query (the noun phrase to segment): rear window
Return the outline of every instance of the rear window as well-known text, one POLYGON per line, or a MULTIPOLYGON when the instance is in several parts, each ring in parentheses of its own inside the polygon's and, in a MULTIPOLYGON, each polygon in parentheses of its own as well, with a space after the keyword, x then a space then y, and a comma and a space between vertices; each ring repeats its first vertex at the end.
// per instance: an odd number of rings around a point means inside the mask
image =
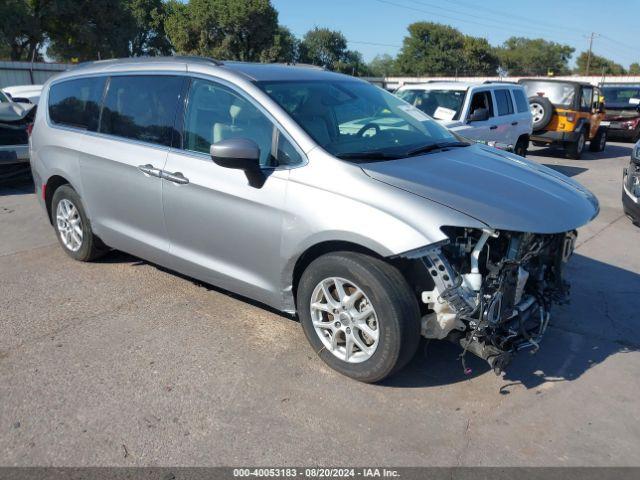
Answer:
POLYGON ((58 83, 51 86, 48 99, 49 117, 53 123, 95 131, 98 127, 100 104, 105 82, 105 77, 96 77, 94 78, 84 78, 71 80, 58 83))
POLYGON ((183 83, 183 78, 174 76, 116 76, 111 78, 105 100, 100 128, 100 132, 141 141, 163 145, 170 146, 174 132, 174 122, 179 98, 183 83))
POLYGON ((574 105, 575 99, 576 86, 574 84, 549 81, 539 81, 534 80, 521 82, 524 88, 528 97, 537 96, 545 96, 553 105, 567 107, 571 107, 574 105))
POLYGON ((512 90, 516 103, 517 111, 521 113, 529 111, 530 107, 529 108, 529 103, 525 95, 523 90, 517 89, 512 90))
POLYGON ((512 114, 514 112, 511 97, 509 90, 505 89, 494 90, 494 94, 496 99, 498 114, 500 116, 512 114))

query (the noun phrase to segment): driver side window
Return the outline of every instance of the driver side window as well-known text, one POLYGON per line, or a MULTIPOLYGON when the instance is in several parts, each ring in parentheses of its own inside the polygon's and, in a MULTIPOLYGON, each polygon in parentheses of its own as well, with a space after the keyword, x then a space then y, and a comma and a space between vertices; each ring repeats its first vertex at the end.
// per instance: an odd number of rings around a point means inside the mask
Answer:
POLYGON ((228 87, 201 79, 192 79, 184 120, 183 149, 208 154, 210 149, 210 145, 225 140, 235 138, 245 138, 255 141, 260 150, 260 165, 265 168, 298 163, 302 160, 297 152, 267 117, 252 103, 228 87))
POLYGON ((482 108, 487 110, 489 114, 489 118, 494 116, 493 105, 491 97, 491 93, 489 91, 475 92, 470 102, 469 115, 471 115, 477 110, 482 108))

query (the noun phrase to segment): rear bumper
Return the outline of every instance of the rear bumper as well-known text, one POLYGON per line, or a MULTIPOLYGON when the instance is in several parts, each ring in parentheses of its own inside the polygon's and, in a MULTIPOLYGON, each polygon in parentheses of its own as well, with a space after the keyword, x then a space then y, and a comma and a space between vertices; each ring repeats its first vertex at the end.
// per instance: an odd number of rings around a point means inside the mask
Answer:
POLYGON ((628 130, 630 129, 624 129, 614 128, 608 127, 608 134, 609 138, 615 138, 629 140, 636 138, 640 133, 640 128, 634 129, 628 130))
POLYGON ((552 144, 560 144, 577 142, 578 139, 581 132, 570 132, 548 131, 539 131, 533 133, 530 137, 530 141, 552 144))
POLYGON ((0 146, 0 166, 5 165, 12 165, 22 163, 29 163, 29 145, 10 145, 6 146, 0 146))

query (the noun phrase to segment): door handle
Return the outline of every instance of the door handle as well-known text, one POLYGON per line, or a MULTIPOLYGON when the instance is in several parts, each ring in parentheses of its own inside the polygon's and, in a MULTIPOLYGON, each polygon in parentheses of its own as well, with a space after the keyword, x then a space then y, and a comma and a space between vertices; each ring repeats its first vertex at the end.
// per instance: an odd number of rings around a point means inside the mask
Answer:
POLYGON ((513 126, 515 126, 519 124, 517 123, 519 122, 515 121, 510 124, 513 126))
POLYGON ((162 172, 162 178, 177 184, 187 184, 189 183, 189 179, 187 178, 180 172, 171 173, 167 172, 162 172))
POLYGON ((493 125, 495 126, 490 126, 490 130, 494 130, 498 128, 497 125, 493 125))
POLYGON ((150 164, 146 164, 144 165, 140 165, 139 164, 138 169, 144 173, 151 176, 160 177, 161 175, 161 170, 154 167, 154 166, 150 164))

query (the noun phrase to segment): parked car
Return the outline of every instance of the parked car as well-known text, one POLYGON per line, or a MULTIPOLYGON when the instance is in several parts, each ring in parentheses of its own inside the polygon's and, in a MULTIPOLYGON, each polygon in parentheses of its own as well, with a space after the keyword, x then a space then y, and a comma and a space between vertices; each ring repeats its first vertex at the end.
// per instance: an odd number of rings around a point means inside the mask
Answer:
POLYGON ((96 62, 56 76, 45 84, 31 140, 31 162, 38 196, 64 251, 75 260, 90 261, 112 247, 298 316, 313 350, 332 368, 361 381, 376 382, 401 369, 416 351, 419 337, 452 339, 499 371, 514 352, 527 346, 536 348, 547 325, 551 303, 566 291, 561 269, 573 250, 576 228, 592 220, 599 210, 597 199, 577 182, 541 165, 504 151, 464 141, 416 108, 363 80, 310 67, 227 62, 179 57, 96 62), (354 133, 352 126, 365 118, 367 123, 354 133))
POLYGON ((35 114, 35 106, 31 104, 27 105, 14 102, 1 92, 0 94, 0 175, 4 175, 6 169, 15 170, 14 165, 21 163, 28 166, 29 156, 28 146, 29 136, 29 132, 32 125, 35 114))
POLYGON ((462 82, 431 82, 420 84, 402 86, 396 91, 396 95, 438 121, 447 128, 466 138, 486 142, 497 142, 512 146, 513 151, 520 156, 526 156, 532 127, 532 117, 524 90, 520 85, 508 83, 485 83, 481 84, 462 82))
POLYGON ((522 79, 518 82, 523 85, 527 93, 533 116, 533 134, 531 138, 534 145, 543 146, 558 146, 565 149, 567 157, 574 159, 579 159, 587 142, 591 151, 598 152, 605 150, 607 138, 607 127, 601 124, 605 117, 605 108, 603 98, 599 88, 588 83, 573 81, 545 79, 522 79))
POLYGON ((37 104, 41 94, 42 89, 43 85, 23 85, 21 86, 12 86, 3 88, 2 91, 11 98, 17 103, 28 103, 37 104))
POLYGON ((640 141, 637 141, 632 151, 630 163, 628 167, 623 170, 623 183, 622 200, 624 212, 632 221, 635 225, 640 227, 640 141))
POLYGON ((605 100, 607 112, 605 120, 609 122, 608 129, 609 137, 637 142, 640 138, 640 84, 636 83, 603 83, 601 85, 605 100))

